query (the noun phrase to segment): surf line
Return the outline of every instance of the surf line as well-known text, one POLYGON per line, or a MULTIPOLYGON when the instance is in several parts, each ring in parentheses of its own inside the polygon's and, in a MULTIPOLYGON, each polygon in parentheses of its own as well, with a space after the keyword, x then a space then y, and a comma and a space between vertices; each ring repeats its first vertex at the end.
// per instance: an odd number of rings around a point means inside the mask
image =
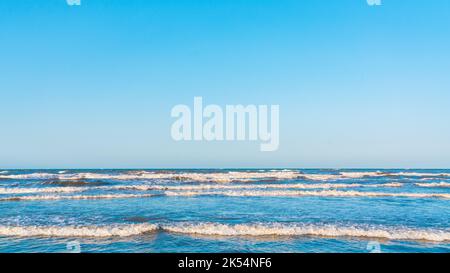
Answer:
POLYGON ((264 152, 276 151, 279 147, 279 105, 255 105, 251 104, 246 106, 242 105, 225 105, 225 112, 221 106, 212 104, 203 106, 203 97, 194 97, 193 110, 187 105, 180 104, 173 107, 171 111, 171 116, 176 119, 171 128, 171 136, 176 141, 247 141, 261 141, 260 150, 264 152))

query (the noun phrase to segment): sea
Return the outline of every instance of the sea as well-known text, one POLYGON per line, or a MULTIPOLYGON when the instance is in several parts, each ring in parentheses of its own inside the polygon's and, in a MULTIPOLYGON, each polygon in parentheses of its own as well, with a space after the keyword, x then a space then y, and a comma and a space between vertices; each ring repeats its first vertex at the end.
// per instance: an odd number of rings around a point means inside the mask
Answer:
POLYGON ((250 253, 363 253, 450 252, 450 170, 396 169, 120 169, 0 170, 0 253, 114 253, 178 253, 183 252, 250 253))

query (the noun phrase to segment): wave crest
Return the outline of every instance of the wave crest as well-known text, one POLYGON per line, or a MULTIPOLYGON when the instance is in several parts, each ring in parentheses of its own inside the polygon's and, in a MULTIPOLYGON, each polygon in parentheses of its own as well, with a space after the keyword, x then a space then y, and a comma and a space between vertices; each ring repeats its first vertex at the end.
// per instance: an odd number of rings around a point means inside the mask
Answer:
POLYGON ((131 224, 127 225, 105 226, 68 226, 64 227, 54 226, 18 226, 14 227, 4 226, 0 226, 0 235, 5 236, 13 236, 32 237, 39 236, 62 237, 107 237, 120 236, 120 237, 137 235, 158 229, 158 226, 153 224, 131 224))
POLYGON ((294 170, 273 170, 269 171, 239 171, 217 172, 187 172, 165 171, 131 171, 120 173, 69 173, 65 171, 60 171, 57 173, 41 173, 19 174, 7 174, 7 171, 0 173, 0 179, 49 180, 49 179, 60 180, 80 180, 84 179, 107 180, 155 180, 160 179, 164 180, 187 181, 210 182, 220 182, 224 183, 231 182, 248 182, 266 180, 287 180, 304 179, 316 181, 323 181, 349 179, 376 178, 377 177, 416 177, 427 178, 450 177, 450 173, 439 173, 399 172, 377 171, 357 171, 353 172, 347 171, 343 171, 332 174, 307 174, 294 170))
POLYGON ((400 228, 381 228, 373 227, 351 226, 322 225, 304 224, 282 224, 278 223, 270 224, 243 224, 231 225, 214 223, 192 224, 187 223, 169 226, 163 226, 163 230, 172 232, 196 234, 207 235, 232 236, 265 236, 269 235, 286 236, 307 236, 330 237, 354 237, 377 238, 383 238, 393 240, 416 240, 439 241, 450 241, 450 231, 436 230, 400 228))
POLYGON ((0 187, 0 194, 11 194, 42 193, 67 193, 80 192, 86 190, 82 188, 68 187, 59 187, 39 188, 12 188, 0 187))
POLYGON ((155 194, 104 194, 102 195, 43 195, 21 196, 16 196, 0 198, 0 201, 38 201, 43 200, 41 201, 62 200, 83 200, 106 199, 117 199, 140 198, 146 198, 156 196, 155 194))
POLYGON ((442 182, 438 183, 416 183, 414 184, 420 187, 450 187, 450 183, 442 182))
POLYGON ((322 191, 208 191, 191 191, 181 192, 167 191, 164 193, 168 196, 202 196, 215 195, 235 197, 299 197, 303 196, 322 197, 395 197, 418 198, 439 198, 450 199, 450 194, 440 193, 398 193, 376 192, 347 191, 328 190, 322 191))
POLYGON ((139 235, 159 230, 176 233, 221 236, 304 236, 327 237, 346 237, 369 238, 379 238, 393 240, 421 240, 437 242, 450 241, 450 233, 448 230, 426 229, 415 229, 399 227, 387 227, 348 225, 310 224, 293 223, 289 224, 275 223, 226 224, 216 223, 191 223, 158 224, 145 223, 139 224, 125 224, 106 226, 0 226, 0 235, 5 236, 10 236, 33 237, 39 236, 62 237, 111 237, 118 236, 122 237, 139 235))
POLYGON ((114 174, 86 173, 77 173, 75 174, 59 173, 60 174, 44 173, 20 174, 16 175, 0 175, 0 179, 23 179, 46 180, 50 179, 69 180, 94 179, 101 180, 109 179, 110 180, 132 180, 155 179, 173 180, 182 181, 216 182, 231 182, 235 181, 244 182, 248 182, 258 180, 265 180, 269 179, 280 180, 286 179, 288 180, 298 178, 301 172, 293 171, 254 172, 231 172, 199 173, 184 172, 180 173, 162 172, 133 171, 128 173, 114 174))
POLYGON ((223 190, 258 189, 321 189, 344 188, 350 188, 367 187, 371 188, 388 187, 401 187, 404 185, 401 183, 395 183, 373 184, 360 184, 356 183, 348 184, 332 184, 323 183, 319 184, 282 184, 242 185, 187 185, 174 186, 168 185, 131 185, 129 186, 125 185, 106 187, 99 187, 99 189, 110 190, 136 190, 140 191, 159 190, 193 190, 191 191, 200 190, 223 190))

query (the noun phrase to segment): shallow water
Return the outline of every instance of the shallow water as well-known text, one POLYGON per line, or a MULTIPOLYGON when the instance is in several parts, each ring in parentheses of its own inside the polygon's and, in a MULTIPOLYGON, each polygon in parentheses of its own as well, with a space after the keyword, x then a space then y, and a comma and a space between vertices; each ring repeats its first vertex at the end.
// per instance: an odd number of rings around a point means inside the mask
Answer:
POLYGON ((289 170, 0 170, 0 252, 253 252, 367 252, 371 251, 394 252, 450 252, 450 170, 289 170))

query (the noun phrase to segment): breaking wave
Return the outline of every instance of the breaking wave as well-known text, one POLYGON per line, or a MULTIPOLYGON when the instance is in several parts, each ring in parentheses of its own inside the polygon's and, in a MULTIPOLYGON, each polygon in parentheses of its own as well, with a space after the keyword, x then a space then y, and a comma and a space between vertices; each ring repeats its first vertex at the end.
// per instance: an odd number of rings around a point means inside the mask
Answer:
POLYGON ((17 194, 38 193, 67 193, 80 192, 86 190, 82 188, 66 187, 59 187, 39 188, 12 188, 0 187, 0 194, 17 194))
POLYGON ((129 224, 127 225, 103 226, 64 226, 66 227, 55 226, 0 226, 0 235, 5 236, 11 236, 32 237, 39 236, 62 237, 105 237, 122 236, 120 237, 137 235, 156 230, 159 226, 151 224, 129 224))
POLYGON ((87 186, 99 186, 106 185, 110 184, 110 183, 103 181, 98 181, 100 180, 95 181, 73 180, 66 181, 64 180, 52 180, 48 181, 42 182, 42 184, 47 185, 66 186, 78 187, 87 186))
POLYGON ((237 181, 241 182, 270 179, 279 180, 286 179, 288 180, 298 178, 300 173, 296 171, 252 172, 232 172, 200 173, 182 172, 184 173, 162 172, 135 171, 127 173, 113 174, 89 173, 79 173, 73 174, 61 173, 57 174, 49 173, 36 173, 28 174, 6 175, 0 175, 0 179, 23 179, 46 180, 50 179, 69 180, 94 179, 101 180, 109 179, 110 180, 132 180, 155 179, 159 179, 183 181, 216 182, 230 182, 237 181))
POLYGON ((99 187, 99 189, 110 190, 137 190, 141 191, 158 190, 224 190, 257 189, 321 189, 344 188, 348 188, 369 187, 373 188, 386 187, 401 187, 404 185, 401 183, 395 183, 373 184, 359 184, 355 183, 349 184, 329 184, 323 183, 321 184, 283 184, 243 185, 188 185, 190 186, 182 185, 183 186, 157 185, 152 186, 144 185, 119 186, 103 187, 99 187))
POLYGON ((365 171, 355 172, 344 171, 331 174, 306 174, 299 171, 291 170, 272 170, 270 171, 240 171, 218 172, 185 172, 163 171, 132 171, 120 173, 69 173, 66 171, 60 171, 57 173, 41 173, 19 174, 8 174, 4 172, 0 173, 0 179, 16 179, 47 180, 51 179, 56 180, 80 180, 84 179, 107 180, 150 180, 155 179, 184 181, 213 182, 248 182, 266 180, 285 180, 304 179, 316 181, 322 181, 348 179, 355 179, 381 177, 450 177, 450 173, 443 173, 395 172, 385 172, 381 171, 363 172, 365 171))
POLYGON ((442 182, 438 182, 440 183, 416 183, 414 184, 420 187, 450 187, 450 183, 442 182))
POLYGON ((394 173, 393 175, 404 176, 408 176, 425 177, 450 177, 450 173, 426 173, 408 172, 402 172, 398 173, 394 173))
POLYGON ((299 236, 334 237, 379 238, 391 240, 409 240, 418 241, 422 240, 436 242, 450 241, 450 231, 446 230, 426 229, 415 229, 399 227, 387 227, 350 225, 346 226, 338 225, 304 224, 259 223, 251 224, 234 224, 206 223, 189 223, 157 224, 144 223, 140 224, 126 224, 106 226, 0 226, 0 236, 14 236, 29 237, 40 236, 63 237, 109 237, 118 236, 122 237, 139 235, 159 230, 167 232, 187 234, 209 235, 216 236, 299 236))
POLYGON ((54 200, 80 200, 103 199, 117 199, 140 198, 146 198, 156 196, 155 194, 104 194, 102 195, 43 195, 21 196, 16 196, 0 198, 0 201, 30 201, 49 200, 47 201, 54 200))
MULTIPOLYGON (((21 194, 44 193, 68 193, 81 192, 91 190, 131 190, 140 191, 163 190, 222 190, 261 189, 322 189, 345 188, 372 187, 372 188, 387 187, 401 187, 404 185, 400 183, 370 184, 359 184, 355 183, 349 184, 327 184, 279 184, 249 185, 191 185, 173 186, 169 185, 165 186, 161 185, 129 185, 107 186, 85 187, 57 187, 35 188, 16 188, 0 187, 0 194, 21 194)), ((86 185, 84 182, 83 184, 80 185, 86 185)))
POLYGON ((237 197, 299 197, 303 196, 324 197, 395 197, 418 198, 439 198, 450 199, 450 194, 440 193, 397 193, 375 192, 347 191, 326 190, 324 191, 208 191, 189 191, 183 192, 167 191, 164 193, 168 196, 204 196, 213 195, 237 197))
POLYGON ((439 241, 450 241, 450 232, 439 230, 426 230, 402 228, 379 228, 373 227, 351 226, 322 225, 302 224, 243 224, 231 225, 212 223, 205 223, 203 224, 181 224, 163 227, 164 230, 171 232, 185 233, 207 235, 232 236, 265 236, 269 235, 288 236, 307 236, 330 237, 355 237, 378 238, 382 238, 394 240, 416 240, 439 241))
POLYGON ((376 171, 374 172, 341 172, 338 174, 302 174, 301 177, 311 180, 324 181, 328 180, 351 179, 371 178, 382 177, 435 177, 433 178, 440 177, 450 177, 450 173, 429 173, 407 172, 397 172, 399 173, 391 172, 376 171))
MULTIPOLYGON (((144 194, 109 194, 87 195, 36 195, 12 196, 0 198, 0 201, 22 201, 55 200, 80 200, 103 199, 116 199, 139 198, 146 198, 160 196, 178 196, 182 197, 201 196, 218 196, 241 197, 327 197, 394 197, 417 198, 437 198, 450 199, 450 194, 444 193, 399 193, 377 192, 350 191, 328 190, 311 191, 291 190, 270 190, 266 191, 262 190, 226 190, 210 191, 197 189, 193 190, 177 191, 177 187, 172 188, 161 186, 162 193, 144 194)), ((158 188, 157 186, 130 186, 130 188, 143 187, 142 190, 158 188)))

